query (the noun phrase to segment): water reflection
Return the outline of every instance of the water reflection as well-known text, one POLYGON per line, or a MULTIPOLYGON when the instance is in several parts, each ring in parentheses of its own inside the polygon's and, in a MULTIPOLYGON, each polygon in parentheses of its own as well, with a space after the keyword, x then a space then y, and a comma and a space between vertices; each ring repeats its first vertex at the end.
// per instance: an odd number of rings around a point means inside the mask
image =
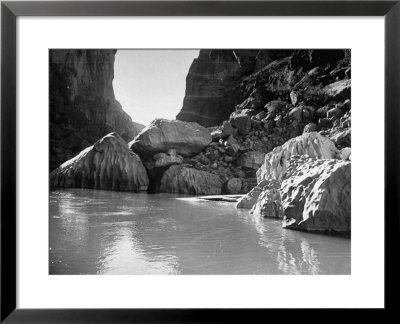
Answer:
POLYGON ((104 191, 72 189, 63 191, 53 191, 50 195, 50 259, 49 270, 51 274, 299 274, 350 273, 350 240, 287 230, 282 229, 279 221, 255 217, 246 211, 236 210, 233 204, 226 202, 213 202, 176 199, 177 195, 162 194, 158 195, 123 193, 104 191))
POLYGON ((281 228, 281 220, 268 219, 250 214, 245 210, 237 210, 238 216, 246 222, 253 225, 259 236, 259 244, 264 247, 269 251, 271 256, 275 258, 278 269, 285 274, 324 274, 328 273, 343 274, 350 274, 350 240, 345 238, 326 236, 316 234, 294 231, 281 228), (322 264, 320 259, 323 259, 322 264), (336 263, 339 262, 340 266, 336 263))

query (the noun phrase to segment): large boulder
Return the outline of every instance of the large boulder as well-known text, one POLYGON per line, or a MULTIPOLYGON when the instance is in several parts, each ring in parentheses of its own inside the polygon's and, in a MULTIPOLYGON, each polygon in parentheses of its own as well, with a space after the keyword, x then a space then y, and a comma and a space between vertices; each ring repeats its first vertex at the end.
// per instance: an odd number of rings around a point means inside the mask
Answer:
POLYGON ((222 135, 225 137, 227 137, 234 134, 235 133, 235 129, 232 126, 228 121, 224 121, 221 126, 222 135))
POLYGON ((258 216, 273 218, 283 218, 283 228, 311 231, 326 231, 347 233, 351 232, 351 162, 334 159, 324 159, 310 158, 303 156, 294 156, 288 161, 288 165, 281 181, 263 181, 267 184, 258 195, 257 201, 250 212, 258 216))
POLYGON ((158 153, 165 153, 171 149, 175 149, 178 154, 186 157, 195 155, 202 151, 212 140, 209 130, 199 124, 192 122, 185 122, 177 120, 155 119, 151 124, 144 129, 129 144, 132 150, 141 156, 147 157, 152 156, 158 153))
POLYGON ((232 178, 228 180, 226 184, 226 188, 225 188, 228 194, 237 194, 241 192, 242 186, 242 182, 240 178, 232 178))
POLYGON ((241 111, 236 111, 231 114, 230 118, 230 122, 233 126, 237 128, 240 135, 246 135, 250 132, 252 123, 251 118, 253 116, 257 114, 258 112, 254 110, 248 109, 244 109, 241 111))
POLYGON ((282 178, 282 176, 286 170, 287 164, 291 156, 298 155, 306 155, 310 157, 322 159, 335 159, 338 153, 338 150, 330 139, 315 132, 310 132, 291 139, 281 146, 274 148, 274 150, 265 155, 264 163, 257 172, 257 179, 259 183, 263 180, 274 179, 278 180, 282 178))
POLYGON ((73 158, 67 161, 50 173, 50 187, 75 188, 84 188, 108 190, 131 191, 137 192, 142 190, 146 190, 149 184, 149 180, 145 169, 138 155, 132 152, 125 141, 117 133, 110 133, 98 141, 92 146, 88 147, 73 158))
POLYGON ((162 176, 156 192, 175 193, 198 195, 214 195, 221 194, 222 182, 219 176, 212 173, 178 165, 172 165, 162 176))
POLYGON ((342 161, 334 159, 326 160, 301 157, 299 158, 293 158, 290 162, 280 188, 281 201, 284 217, 283 226, 287 228, 311 231, 323 231, 350 232, 351 228, 351 162, 342 161))
POLYGON ((335 132, 330 138, 335 144, 338 147, 350 147, 351 145, 351 128, 348 128, 348 129, 341 131, 335 132))
POLYGON ((337 101, 349 99, 351 95, 351 79, 345 79, 333 83, 328 85, 323 88, 323 90, 327 95, 331 97, 335 100, 337 101))

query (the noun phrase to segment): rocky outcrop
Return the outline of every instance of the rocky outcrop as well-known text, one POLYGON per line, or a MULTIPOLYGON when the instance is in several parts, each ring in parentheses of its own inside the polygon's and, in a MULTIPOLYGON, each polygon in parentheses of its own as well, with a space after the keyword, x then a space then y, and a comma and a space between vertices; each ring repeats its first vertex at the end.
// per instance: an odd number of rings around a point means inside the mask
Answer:
POLYGON ((351 232, 351 148, 337 149, 332 141, 318 133, 312 132, 292 139, 265 155, 265 161, 262 167, 257 172, 258 184, 247 194, 238 201, 236 207, 251 209, 250 213, 263 217, 283 219, 283 226, 287 228, 314 231, 351 232))
POLYGON ((270 189, 264 189, 260 194, 258 198, 256 203, 250 212, 257 215, 268 218, 283 218, 283 212, 281 198, 281 194, 279 188, 272 188, 270 189))
POLYGON ((315 132, 307 133, 287 141, 284 145, 277 147, 271 152, 265 155, 265 162, 257 172, 257 178, 259 183, 264 180, 280 180, 286 171, 290 157, 295 155, 304 156, 321 159, 335 159, 339 152, 331 140, 315 132))
POLYGON ((254 200, 254 192, 258 193, 256 201, 250 213, 263 217, 283 219, 283 228, 313 231, 350 233, 351 229, 351 162, 334 159, 320 159, 303 156, 292 156, 288 162, 285 172, 281 180, 277 181, 264 181, 264 186, 258 185, 251 195, 249 194, 239 200, 238 207, 247 208, 254 200))
POLYGON ((315 159, 302 157, 303 158, 294 158, 290 162, 280 189, 281 201, 281 206, 284 216, 283 227, 302 230, 313 231, 351 232, 351 163, 334 159, 328 160, 315 159))
POLYGON ((209 144, 212 140, 209 130, 196 123, 184 122, 177 120, 155 119, 152 123, 140 132, 129 144, 131 149, 142 157, 147 158, 158 153, 165 153, 169 150, 174 149, 180 155, 187 157, 192 156, 198 153, 209 144))
POLYGON ((280 185, 280 181, 276 181, 276 180, 271 179, 267 181, 266 180, 262 181, 255 186, 252 190, 245 195, 241 197, 236 205, 236 208, 252 209, 257 203, 260 200, 262 200, 262 196, 260 197, 266 191, 272 190, 279 189, 280 185))
POLYGON ((120 104, 115 98, 112 84, 114 76, 114 61, 116 50, 72 50, 56 49, 50 51, 50 63, 49 67, 50 79, 50 170, 54 169, 103 136, 113 131, 117 132, 127 141, 132 139, 144 126, 132 122, 131 117, 124 112, 120 104))
POLYGON ((347 79, 343 79, 345 80, 340 80, 326 86, 322 89, 327 95, 338 101, 343 100, 349 99, 351 94, 351 80, 347 79))
POLYGON ((221 194, 222 183, 219 176, 208 172, 198 170, 191 168, 178 165, 174 165, 164 172, 161 178, 156 192, 175 193, 195 195, 214 195, 221 194))
MULTIPOLYGON (((253 213, 268 217, 283 218, 285 210, 282 204, 282 182, 291 161, 300 156, 310 158, 347 161, 351 160, 351 66, 349 50, 202 50, 190 68, 183 108, 175 120, 156 119, 129 143, 129 147, 140 156, 150 179, 149 192, 167 192, 203 195, 226 194, 247 194, 238 202, 237 207, 252 208, 253 213)), ((112 96, 112 88, 93 82, 97 88, 92 90, 88 80, 106 68, 94 65, 87 77, 81 75, 89 95, 77 95, 74 89, 71 96, 76 104, 98 95, 94 90, 103 89, 101 98, 112 96)), ((96 99, 96 104, 107 101, 96 99)))
MULTIPOLYGON (((248 72, 241 74, 236 70, 236 75, 241 75, 242 80, 235 93, 240 93, 239 101, 234 103, 228 100, 224 101, 231 111, 219 125, 210 129, 213 141, 198 154, 183 162, 194 168, 219 175, 224 184, 224 190, 228 188, 226 182, 233 178, 239 178, 242 182, 241 194, 251 191, 249 185, 255 177, 254 171, 259 168, 265 154, 282 145, 291 139, 306 133, 320 133, 332 141, 338 149, 351 147, 351 114, 350 89, 351 83, 350 74, 351 68, 349 50, 299 50, 287 52, 278 52, 274 57, 275 50, 262 50, 256 55, 243 52, 241 55, 247 55, 245 67, 248 72), (256 69, 252 64, 257 57, 262 57, 261 53, 268 54, 273 60, 256 69)), ((203 76, 199 73, 196 80, 200 86, 196 93, 214 93, 210 84, 204 81, 203 76)), ((225 81, 220 79, 219 96, 223 99, 225 81)), ((203 104, 194 112, 208 116, 203 104)), ((228 50, 225 54, 234 62, 228 50)), ((193 119, 201 123, 203 117, 193 119)), ((210 110, 219 110, 216 105, 210 110)), ((188 80, 192 78, 189 72, 188 80)), ((214 61, 207 63, 213 65, 214 61)))
POLYGON ((67 161, 50 173, 50 187, 63 188, 82 188, 138 192, 147 189, 149 181, 146 171, 139 157, 130 150, 126 142, 117 133, 110 133, 98 141, 92 146, 85 149, 72 159, 67 161))
MULTIPOLYGON (((304 194, 304 186, 308 186, 307 192, 319 192, 320 197, 324 195, 326 201, 330 199, 335 201, 336 188, 340 188, 339 181, 347 182, 342 186, 350 186, 350 170, 351 148, 345 148, 338 150, 330 139, 312 131, 290 140, 283 145, 266 154, 264 163, 257 172, 257 178, 258 184, 248 193, 239 200, 236 207, 250 209, 253 214, 264 217, 275 218, 285 218, 285 225, 289 228, 298 228, 309 230, 346 231, 350 229, 350 225, 343 225, 345 221, 336 220, 336 224, 343 224, 333 226, 332 217, 343 218, 346 213, 346 219, 350 218, 350 212, 343 213, 338 209, 339 216, 330 216, 326 213, 320 212, 321 217, 318 221, 319 228, 316 224, 305 226, 302 221, 304 194), (337 173, 335 168, 344 166, 348 164, 348 179, 336 180, 337 173), (332 188, 326 189, 328 194, 322 192, 320 182, 324 179, 331 179, 325 184, 332 184, 332 188)), ((322 211, 325 207, 321 206, 326 202, 320 202, 322 211)), ((332 208, 331 214, 336 207, 331 203, 332 208)), ((306 224, 311 224, 311 220, 306 224)), ((350 195, 345 189, 346 194, 350 195)))
POLYGON ((245 195, 239 199, 236 205, 236 208, 251 209, 252 209, 255 204, 256 204, 259 197, 263 190, 262 189, 261 187, 255 186, 252 190, 245 195))
POLYGON ((277 59, 290 55, 293 51, 287 50, 200 50, 199 57, 195 59, 190 68, 186 81, 186 91, 182 108, 180 112, 177 116, 177 119, 185 121, 194 121, 206 127, 217 125, 226 120, 237 104, 241 103, 243 98, 238 88, 244 77, 258 71, 271 62, 277 59))

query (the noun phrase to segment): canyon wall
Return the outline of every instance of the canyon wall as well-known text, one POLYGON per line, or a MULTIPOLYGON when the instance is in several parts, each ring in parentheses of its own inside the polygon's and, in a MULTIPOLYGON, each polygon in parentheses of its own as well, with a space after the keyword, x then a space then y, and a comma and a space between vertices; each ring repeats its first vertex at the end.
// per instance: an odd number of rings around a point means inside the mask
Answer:
POLYGON ((183 121, 196 122, 206 127, 215 126, 227 119, 236 105, 240 103, 243 98, 239 88, 240 84, 245 77, 259 70, 273 61, 291 54, 294 50, 200 50, 199 57, 195 59, 190 68, 186 81, 186 91, 182 108, 176 118, 183 121))
POLYGON ((60 143, 75 145, 72 149, 78 151, 93 143, 110 128, 117 128, 122 136, 131 140, 128 148, 118 136, 111 134, 63 165, 52 173, 52 185, 138 191, 148 186, 148 191, 199 195, 232 194, 246 194, 236 205, 264 217, 282 218, 285 228, 313 231, 351 233, 351 69, 350 50, 335 50, 201 50, 198 58, 193 62, 187 77, 187 85, 183 108, 175 120, 156 119, 134 138, 131 121, 115 99, 112 87, 114 51, 68 51, 52 54, 51 83, 51 129, 57 136, 51 134, 51 148, 60 143), (111 140, 113 145, 103 146, 111 140), (108 175, 98 178, 98 173, 108 175), (116 154, 114 147, 121 148, 116 154))
POLYGON ((144 126, 133 122, 130 116, 124 112, 120 104, 115 98, 112 82, 114 77, 114 63, 116 50, 109 49, 105 50, 90 50, 54 49, 49 51, 50 99, 50 170, 57 168, 60 164, 74 156, 83 149, 91 145, 106 134, 114 131, 121 135, 126 141, 132 140, 144 126))

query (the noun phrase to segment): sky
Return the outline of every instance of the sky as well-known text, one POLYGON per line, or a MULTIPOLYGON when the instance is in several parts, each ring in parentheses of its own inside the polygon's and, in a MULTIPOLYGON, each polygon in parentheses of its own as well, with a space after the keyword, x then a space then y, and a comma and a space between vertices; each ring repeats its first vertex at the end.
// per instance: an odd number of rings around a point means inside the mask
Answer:
POLYGON ((194 59, 198 57, 199 50, 118 50, 115 57, 113 86, 116 99, 121 103, 123 109, 131 116, 133 121, 147 125, 155 118, 159 118, 174 119, 181 109, 185 92, 186 82, 186 78, 190 66, 194 59))

